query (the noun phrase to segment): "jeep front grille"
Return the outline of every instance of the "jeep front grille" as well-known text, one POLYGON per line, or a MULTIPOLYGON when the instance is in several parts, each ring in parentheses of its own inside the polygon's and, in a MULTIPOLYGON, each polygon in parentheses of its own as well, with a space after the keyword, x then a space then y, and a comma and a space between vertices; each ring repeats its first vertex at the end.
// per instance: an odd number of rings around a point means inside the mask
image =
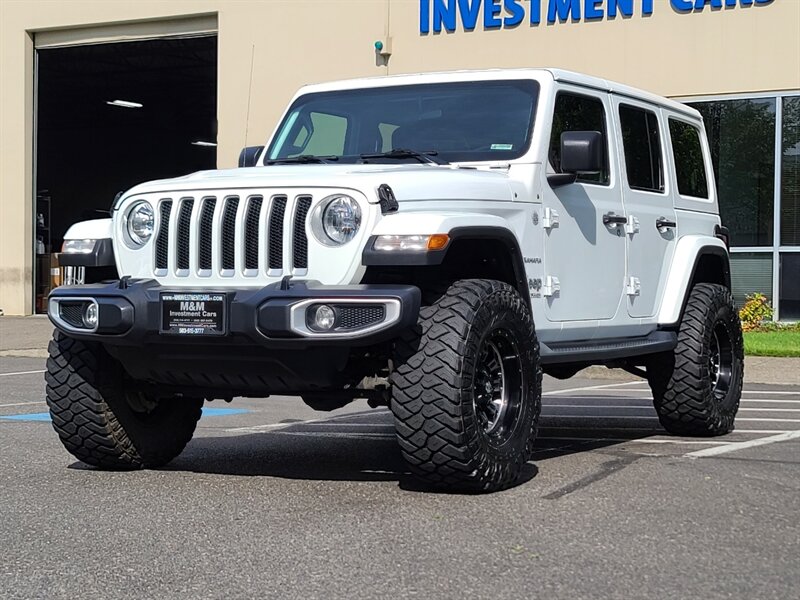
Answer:
POLYGON ((306 234, 306 223, 312 203, 311 195, 292 196, 285 194, 253 194, 240 196, 231 194, 222 196, 204 195, 196 197, 161 198, 157 212, 159 217, 154 242, 154 275, 161 276, 189 277, 193 275, 209 277, 215 272, 222 277, 256 278, 260 275, 271 277, 281 277, 286 274, 303 275, 308 267, 308 240, 306 234))

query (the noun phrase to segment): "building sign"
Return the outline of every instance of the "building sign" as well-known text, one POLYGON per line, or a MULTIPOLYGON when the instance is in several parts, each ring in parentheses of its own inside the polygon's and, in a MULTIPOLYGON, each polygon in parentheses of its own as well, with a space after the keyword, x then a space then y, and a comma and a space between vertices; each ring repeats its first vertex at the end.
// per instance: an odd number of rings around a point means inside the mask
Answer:
MULTIPOLYGON (((653 15, 655 0, 420 0, 420 16, 419 23, 420 33, 455 31, 459 22, 465 30, 513 28, 523 23, 538 25, 543 19, 546 23, 592 21, 622 17, 630 17, 636 14, 646 16, 653 15)), ((672 10, 681 13, 699 13, 706 9, 713 10, 743 8, 770 4, 775 0, 671 0, 659 3, 659 10, 667 9, 667 3, 672 10)))

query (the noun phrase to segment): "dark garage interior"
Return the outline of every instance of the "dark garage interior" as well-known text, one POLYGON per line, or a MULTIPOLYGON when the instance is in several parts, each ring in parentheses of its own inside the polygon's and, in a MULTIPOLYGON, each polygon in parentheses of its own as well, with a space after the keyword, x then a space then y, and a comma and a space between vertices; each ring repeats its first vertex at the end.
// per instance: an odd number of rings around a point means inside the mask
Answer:
POLYGON ((143 181, 177 176, 216 167, 217 36, 201 36, 124 42, 42 49, 37 52, 36 245, 36 306, 39 313, 50 287, 58 283, 55 253, 59 252, 65 231, 76 221, 105 217, 117 193, 143 181))

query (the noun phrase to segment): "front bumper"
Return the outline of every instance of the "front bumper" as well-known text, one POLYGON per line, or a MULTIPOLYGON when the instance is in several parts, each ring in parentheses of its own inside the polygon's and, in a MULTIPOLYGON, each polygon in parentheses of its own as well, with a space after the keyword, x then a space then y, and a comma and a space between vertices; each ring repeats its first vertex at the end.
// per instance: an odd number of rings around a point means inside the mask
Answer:
POLYGON ((124 279, 117 282, 57 288, 50 294, 48 315, 55 326, 70 337, 99 342, 113 346, 183 345, 246 346, 299 349, 311 346, 366 346, 390 339, 416 322, 420 304, 420 290, 413 286, 373 285, 328 286, 309 281, 291 281, 258 288, 214 289, 162 287, 157 281, 124 279), (224 298, 223 333, 219 335, 182 335, 166 331, 162 306, 162 294, 219 294, 224 298), (321 303, 348 310, 347 325, 328 332, 315 331, 307 323, 306 312, 321 303), (89 328, 76 315, 89 303, 97 305, 97 324, 89 328), (370 309, 369 319, 352 318, 361 308, 370 309))

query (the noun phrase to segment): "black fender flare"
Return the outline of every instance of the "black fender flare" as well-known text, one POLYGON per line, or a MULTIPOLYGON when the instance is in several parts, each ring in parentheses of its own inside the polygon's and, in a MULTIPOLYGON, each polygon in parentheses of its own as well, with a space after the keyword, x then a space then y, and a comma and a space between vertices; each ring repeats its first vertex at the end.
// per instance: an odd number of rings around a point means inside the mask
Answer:
POLYGON ((532 313, 532 308, 523 258, 519 243, 515 235, 511 230, 504 227, 492 226, 462 226, 453 228, 448 233, 450 241, 445 248, 441 250, 422 252, 382 252, 374 250, 374 244, 378 236, 371 236, 367 242, 362 253, 362 264, 367 267, 382 266, 436 266, 442 264, 454 242, 461 240, 491 240, 501 242, 508 252, 510 257, 514 275, 514 286, 523 298, 532 313))

